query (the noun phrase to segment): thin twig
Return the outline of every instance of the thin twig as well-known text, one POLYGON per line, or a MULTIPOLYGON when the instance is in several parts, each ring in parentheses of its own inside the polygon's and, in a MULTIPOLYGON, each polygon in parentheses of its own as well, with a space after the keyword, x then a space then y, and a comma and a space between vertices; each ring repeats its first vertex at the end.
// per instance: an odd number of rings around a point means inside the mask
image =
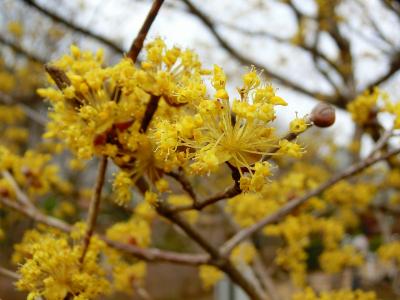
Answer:
POLYGON ((369 156, 374 156, 386 145, 387 145, 388 140, 393 136, 393 127, 392 129, 386 130, 381 136, 370 153, 369 156))
POLYGON ((131 58, 133 62, 136 62, 138 56, 143 46, 144 41, 149 31, 151 26, 155 19, 164 1, 165 0, 154 0, 154 1, 150 10, 139 32, 133 42, 128 53, 127 52, 127 57, 131 58))
MULTIPOLYGON (((111 240, 102 235, 96 235, 101 239, 109 246, 115 249, 134 256, 149 262, 166 262, 184 265, 195 265, 206 264, 209 260, 209 256, 204 254, 188 254, 162 250, 155 248, 142 248, 129 244, 122 243, 117 241, 111 240)), ((36 207, 29 208, 21 205, 14 201, 4 198, 0 198, 0 203, 26 216, 35 221, 68 233, 72 230, 72 226, 60 220, 50 216, 48 216, 39 211, 36 207)))
POLYGON ((102 156, 99 164, 97 176, 92 197, 90 204, 88 215, 86 223, 87 226, 84 239, 83 245, 82 254, 80 258, 80 262, 83 263, 86 254, 90 243, 91 236, 93 235, 96 223, 99 210, 102 190, 104 184, 107 165, 108 160, 107 156, 102 156))
MULTIPOLYGON (((165 0, 154 0, 151 8, 142 26, 137 35, 132 43, 129 51, 126 56, 132 60, 135 63, 140 52, 143 47, 144 41, 164 1, 165 0)), ((157 110, 160 98, 161 96, 151 95, 150 99, 146 107, 145 113, 141 123, 140 132, 146 132, 154 115, 157 110)))
POLYGON ((160 100, 160 96, 151 95, 150 99, 146 107, 145 113, 141 123, 140 132, 144 133, 145 132, 146 132, 154 115, 157 110, 159 101, 160 100))
POLYGON ((229 44, 225 38, 216 30, 215 25, 206 14, 205 14, 199 9, 189 0, 180 0, 184 2, 192 14, 198 17, 201 22, 208 28, 210 32, 215 38, 221 46, 224 49, 233 57, 239 62, 244 65, 253 65, 258 68, 264 70, 263 74, 275 80, 279 83, 305 95, 315 98, 317 95, 320 100, 333 101, 332 96, 312 91, 307 88, 302 86, 291 80, 273 71, 266 66, 247 57, 241 53, 229 44))
POLYGON ((175 179, 181 186, 184 191, 191 197, 193 201, 193 205, 196 206, 197 204, 197 196, 189 180, 188 180, 183 172, 183 170, 179 170, 178 172, 169 172, 165 174, 175 179))
POLYGON ((0 37, 0 44, 3 44, 10 48, 18 54, 22 55, 29 59, 30 60, 40 64, 44 64, 45 63, 45 59, 42 58, 33 53, 30 52, 16 44, 10 41, 5 39, 1 36, 0 37))
POLYGON ((253 261, 254 270, 260 281, 264 287, 271 299, 272 300, 279 300, 281 299, 279 295, 275 285, 270 275, 267 270, 266 270, 258 252, 256 254, 253 261))
MULTIPOLYGON (((201 210, 210 205, 214 204, 218 201, 231 198, 241 193, 241 192, 238 180, 234 179, 235 183, 230 187, 223 192, 218 193, 202 201, 198 201, 195 203, 184 205, 176 206, 169 209, 173 212, 181 212, 189 210, 201 210)), ((285 139, 291 141, 295 139, 299 136, 299 133, 288 133, 281 139, 285 139)), ((274 149, 270 150, 270 154, 263 156, 262 161, 266 161, 272 158, 273 154, 277 152, 279 148, 274 149)), ((228 165, 234 173, 234 167, 232 165, 228 165)), ((310 121, 307 126, 308 130, 312 125, 310 121)), ((233 175, 237 177, 237 174, 233 175)))
POLYGON ((157 207, 157 212, 181 228, 186 234, 189 237, 193 240, 209 254, 211 259, 209 263, 223 271, 230 277, 232 281, 239 285, 248 295, 251 299, 258 300, 266 299, 261 291, 236 268, 228 257, 222 256, 218 249, 214 246, 193 227, 178 215, 170 211, 168 205, 161 201, 157 207))
POLYGON ((3 176, 8 182, 14 190, 18 201, 23 205, 30 207, 33 205, 30 201, 28 196, 23 192, 14 178, 8 171, 3 171, 1 172, 3 176))
POLYGON ((338 173, 326 181, 316 188, 301 196, 294 199, 289 202, 276 212, 269 215, 253 225, 243 229, 222 245, 221 249, 221 253, 225 255, 229 254, 235 246, 253 234, 267 225, 278 221, 287 215, 310 198, 318 195, 339 181, 352 176, 370 166, 378 162, 400 153, 400 149, 394 149, 380 156, 369 157, 362 161, 354 164, 340 173, 338 173))
POLYGON ((21 277, 18 274, 10 270, 6 269, 2 267, 0 267, 0 275, 7 277, 13 280, 17 280, 21 277))
POLYGON ((87 29, 81 27, 65 19, 51 11, 43 6, 39 5, 36 1, 30 0, 21 0, 26 4, 30 6, 46 16, 50 18, 54 21, 62 24, 68 28, 94 39, 109 47, 115 51, 119 53, 123 53, 125 51, 121 47, 114 42, 102 36, 87 29))
POLYGON ((20 107, 20 109, 24 112, 27 117, 34 121, 42 126, 45 126, 48 122, 47 118, 35 110, 26 105, 27 104, 15 102, 12 97, 7 94, 0 92, 0 101, 1 101, 8 105, 14 105, 20 107))
POLYGON ((365 16, 367 20, 380 38, 383 41, 391 48, 396 48, 396 44, 392 41, 387 38, 384 33, 379 27, 377 23, 371 14, 367 7, 367 5, 365 1, 364 1, 357 0, 353 2, 355 3, 359 6, 362 11, 363 15, 365 16))

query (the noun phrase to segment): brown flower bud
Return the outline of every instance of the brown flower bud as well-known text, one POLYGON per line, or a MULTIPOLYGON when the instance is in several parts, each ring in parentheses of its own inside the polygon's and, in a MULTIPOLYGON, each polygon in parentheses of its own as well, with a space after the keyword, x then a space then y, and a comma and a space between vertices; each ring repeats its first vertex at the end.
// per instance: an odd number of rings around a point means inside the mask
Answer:
POLYGON ((316 127, 328 127, 335 123, 335 110, 333 106, 329 104, 323 103, 318 103, 311 112, 310 119, 316 127))

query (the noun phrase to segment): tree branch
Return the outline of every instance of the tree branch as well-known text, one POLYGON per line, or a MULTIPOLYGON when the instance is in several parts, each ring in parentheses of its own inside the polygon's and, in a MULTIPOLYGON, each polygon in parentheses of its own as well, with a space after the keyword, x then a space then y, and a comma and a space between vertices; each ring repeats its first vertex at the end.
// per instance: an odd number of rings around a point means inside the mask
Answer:
MULTIPOLYGON (((241 193, 239 181, 240 177, 238 178, 233 178, 235 182, 232 186, 228 188, 223 192, 218 193, 202 201, 196 201, 196 203, 185 205, 176 206, 170 208, 170 211, 175 213, 190 210, 201 210, 208 206, 216 203, 222 200, 226 199, 231 198, 241 193)), ((285 139, 289 141, 296 139, 300 135, 297 133, 288 133, 281 139, 285 139)), ((267 161, 272 158, 273 154, 279 150, 279 147, 271 150, 269 155, 262 156, 262 161, 267 161)), ((234 174, 233 177, 238 177, 238 171, 232 165, 228 164, 234 174)), ((307 127, 308 130, 312 125, 311 120, 307 127)))
POLYGON ((104 184, 107 166, 107 162, 108 160, 107 156, 102 156, 100 162, 98 169, 98 172, 90 205, 87 219, 86 223, 86 230, 84 239, 83 244, 82 254, 80 258, 80 262, 83 263, 87 251, 90 244, 90 240, 93 234, 96 223, 100 205, 102 189, 104 184))
POLYGON ((1 36, 0 37, 0 43, 9 47, 18 54, 22 55, 29 59, 30 60, 40 64, 44 64, 46 60, 34 54, 29 52, 18 45, 12 42, 5 39, 1 36))
POLYGON ((251 299, 256 300, 261 300, 265 299, 263 292, 258 290, 255 285, 248 280, 232 263, 229 258, 229 257, 221 255, 218 249, 215 247, 194 228, 178 215, 170 211, 168 205, 162 202, 157 206, 157 212, 161 215, 168 219, 172 222, 177 225, 193 240, 206 251, 210 254, 210 259, 209 264, 211 264, 223 271, 230 277, 232 281, 239 285, 248 295, 251 299))
POLYGON ((196 193, 195 192, 190 182, 186 177, 184 174, 182 169, 181 169, 177 172, 169 172, 165 174, 175 179, 181 186, 184 191, 191 197, 193 201, 193 205, 197 205, 196 203, 198 202, 196 193))
POLYGON ((211 20, 202 12, 189 0, 182 0, 188 7, 192 14, 196 15, 209 30, 218 42, 228 53, 242 64, 247 65, 253 65, 258 68, 264 70, 264 74, 269 77, 275 80, 279 83, 287 87, 292 89, 305 95, 325 101, 332 101, 332 97, 329 95, 323 94, 316 92, 311 91, 286 78, 285 77, 274 72, 265 66, 244 56, 235 49, 219 34, 211 20))
POLYGON ((318 195, 341 180, 345 179, 354 175, 368 167, 378 162, 400 153, 400 149, 395 149, 379 156, 370 156, 364 160, 351 166, 343 171, 335 175, 316 188, 308 192, 302 196, 298 197, 284 205, 283 207, 276 212, 264 218, 255 224, 249 227, 243 229, 236 234, 221 247, 221 252, 225 255, 231 252, 234 247, 253 234, 267 225, 278 221, 287 215, 310 198, 318 195))
POLYGON ((48 121, 47 118, 35 110, 31 108, 27 105, 23 103, 17 102, 19 101, 15 101, 12 99, 14 98, 9 95, 2 92, 0 92, 0 101, 8 105, 13 105, 17 106, 24 112, 27 117, 34 121, 42 126, 46 125, 48 121))
POLYGON ((6 269, 2 267, 0 267, 0 275, 7 277, 13 280, 18 280, 20 278, 18 274, 10 270, 6 269))
POLYGON ((155 19, 164 1, 165 0, 154 0, 153 4, 142 26, 132 44, 128 53, 127 52, 127 57, 131 58, 133 62, 136 62, 136 60, 143 46, 144 41, 149 31, 151 26, 155 19))
POLYGON ((160 96, 151 95, 149 102, 147 104, 145 112, 141 123, 140 132, 142 132, 142 133, 146 132, 154 115, 157 110, 160 98, 160 96))
MULTIPOLYGON (((97 236, 104 241, 107 245, 115 249, 134 256, 149 262, 166 262, 187 265, 198 265, 207 263, 209 260, 209 256, 202 254, 189 254, 167 251, 162 250, 155 248, 142 248, 129 244, 127 244, 112 240, 102 235, 97 236)), ((35 207, 30 208, 21 205, 16 202, 6 198, 0 198, 0 203, 30 218, 35 221, 68 233, 72 230, 72 226, 63 221, 50 216, 45 215, 35 207)))
POLYGON ((121 47, 114 42, 102 36, 91 31, 81 27, 71 22, 66 20, 60 16, 51 11, 32 0, 21 0, 26 4, 43 14, 50 18, 54 21, 64 25, 64 26, 82 34, 92 38, 96 40, 109 47, 115 51, 119 53, 123 53, 125 51, 121 47))
POLYGON ((375 86, 379 86, 380 85, 389 79, 397 72, 400 70, 400 52, 396 52, 393 56, 391 60, 390 66, 387 72, 383 75, 367 85, 364 89, 365 90, 370 90, 374 88, 375 86))

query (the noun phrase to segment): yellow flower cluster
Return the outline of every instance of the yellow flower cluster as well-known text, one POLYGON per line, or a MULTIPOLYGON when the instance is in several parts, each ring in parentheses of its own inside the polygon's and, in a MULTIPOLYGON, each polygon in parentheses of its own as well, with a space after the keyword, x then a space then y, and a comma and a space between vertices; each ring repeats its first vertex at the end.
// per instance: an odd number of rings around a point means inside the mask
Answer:
POLYGON ((378 254, 380 258, 384 261, 393 261, 397 264, 399 264, 400 262, 400 242, 398 241, 393 241, 395 242, 390 242, 381 246, 378 250, 378 254))
MULTIPOLYGON (((13 105, 0 105, 0 133, 2 137, 0 144, 8 148, 14 152, 19 152, 21 147, 24 145, 28 138, 28 133, 27 129, 23 127, 25 119, 25 115, 19 106, 13 105)), ((0 72, 0 83, 2 80, 0 72)), ((1 91, 1 85, 0 88, 1 91)))
POLYGON ((22 265, 18 272, 22 276, 16 284, 18 289, 30 292, 29 293, 28 299, 34 299, 38 297, 55 300, 63 300, 67 297, 76 300, 96 299, 100 295, 110 292, 110 285, 105 276, 105 270, 98 264, 100 252, 103 245, 99 240, 92 241, 83 264, 79 261, 82 251, 81 243, 71 244, 68 237, 62 234, 57 235, 49 233, 41 234, 36 231, 26 233, 22 243, 16 248, 19 258, 22 259, 22 265))
MULTIPOLYGON (((283 99, 277 96, 273 87, 262 83, 260 77, 253 69, 243 76, 243 86, 238 90, 240 98, 230 102, 226 89, 227 79, 222 69, 215 65, 210 82, 215 90, 214 97, 207 96, 205 78, 210 72, 203 70, 195 54, 188 50, 182 50, 176 47, 168 48, 160 38, 146 45, 147 58, 138 68, 128 58, 124 59, 112 67, 103 67, 103 57, 101 52, 94 54, 72 46, 70 55, 64 56, 47 67, 51 82, 56 84, 57 88, 38 89, 39 94, 51 102, 53 110, 50 114, 51 121, 48 125, 46 137, 62 139, 79 159, 88 159, 95 155, 108 155, 121 170, 116 174, 113 186, 116 202, 122 205, 129 203, 131 196, 129 189, 142 176, 146 176, 155 183, 162 177, 162 173, 181 167, 196 174, 204 175, 217 170, 220 166, 228 164, 239 171, 243 190, 260 191, 271 174, 272 165, 262 159, 267 155, 286 155, 298 158, 305 152, 297 143, 276 137, 271 123, 275 118, 275 105, 287 105, 283 99), (155 115, 149 115, 149 111, 153 111, 155 115)), ((309 126, 306 118, 297 118, 290 124, 291 132, 300 133, 309 126)))
POLYGON ((351 114, 352 118, 356 123, 360 125, 364 125, 370 121, 373 116, 377 113, 377 106, 380 93, 379 89, 375 88, 372 92, 370 91, 366 91, 348 104, 347 109, 351 114))
POLYGON ((253 245, 250 243, 247 242, 239 244, 237 247, 236 246, 233 250, 231 254, 231 259, 234 263, 238 265, 243 264, 251 264, 253 261, 257 253, 257 251, 253 245))
POLYGON ((202 282, 205 289, 209 289, 212 287, 221 280, 223 279, 224 275, 224 273, 215 267, 210 265, 203 265, 199 267, 199 276, 202 282))
POLYGON ((347 181, 341 181, 325 191, 323 197, 327 204, 336 210, 335 217, 343 223, 345 227, 351 227, 353 228, 358 225, 359 213, 364 212, 369 206, 374 198, 377 191, 376 187, 369 183, 351 183, 347 181))
POLYGON ((308 288, 303 291, 295 293, 292 298, 292 300, 350 300, 376 300, 377 298, 375 292, 367 292, 359 290, 352 291, 350 290, 343 290, 323 292, 318 296, 311 288, 308 288))
MULTIPOLYGON (((68 235, 46 227, 40 227, 36 230, 30 230, 25 232, 22 242, 16 245, 13 257, 13 263, 22 265, 19 271, 21 278, 17 283, 17 287, 30 293, 28 299, 35 299, 40 296, 53 300, 64 300, 67 296, 77 300, 85 300, 96 299, 100 296, 115 291, 131 294, 134 290, 136 285, 141 285, 147 270, 147 263, 130 258, 126 259, 119 251, 107 246, 95 236, 92 237, 91 242, 83 263, 80 262, 82 251, 82 244, 86 227, 84 223, 76 223, 72 232, 68 235)), ((146 246, 149 242, 142 235, 140 239, 138 234, 133 234, 139 246, 146 246)), ((113 233, 115 239, 116 229, 113 233)), ((140 228, 136 226, 135 230, 140 228)))
POLYGON ((243 227, 246 227, 251 225, 258 221, 262 218, 272 213, 277 210, 281 206, 272 198, 264 198, 262 194, 258 193, 243 193, 232 198, 227 201, 226 210, 229 214, 231 214, 236 223, 243 227))
POLYGON ((6 71, 0 71, 0 91, 8 93, 14 89, 15 85, 15 79, 13 75, 6 71))
POLYGON ((126 172, 124 171, 119 171, 115 176, 113 183, 114 201, 120 205, 126 205, 131 201, 132 195, 132 190, 131 190, 133 183, 131 176, 126 172))
MULTIPOLYGON (((168 196, 167 202, 172 205, 174 206, 189 205, 191 204, 193 200, 187 195, 183 194, 173 194, 168 196)), ((196 222, 198 220, 199 216, 199 212, 194 210, 185 211, 182 215, 188 222, 192 224, 196 222)))
POLYGON ((133 282, 140 284, 147 272, 147 264, 144 262, 128 263, 120 261, 113 265, 113 288, 117 291, 122 292, 128 294, 132 294, 134 291, 134 287, 133 282))
POLYGON ((126 222, 120 222, 113 225, 106 231, 106 236, 112 240, 130 244, 136 245, 140 247, 145 247, 149 246, 151 239, 151 228, 149 222, 143 219, 136 216, 134 216, 126 222))
POLYGON ((243 85, 239 90, 240 99, 234 99, 231 106, 226 88, 227 77, 219 66, 214 66, 211 82, 216 91, 212 99, 199 99, 198 104, 192 107, 193 112, 182 116, 174 122, 161 121, 157 126, 154 135, 157 141, 157 148, 160 154, 167 160, 176 160, 176 157, 185 157, 191 160, 190 169, 193 173, 202 175, 217 171, 219 167, 227 163, 238 169, 241 176, 241 187, 245 190, 252 190, 257 191, 261 189, 267 177, 271 174, 271 167, 269 163, 263 161, 264 156, 272 154, 300 157, 303 151, 298 144, 285 140, 281 140, 275 136, 274 129, 270 124, 275 118, 275 105, 286 105, 285 101, 276 95, 272 86, 262 84, 258 74, 253 70, 243 75, 243 85))
MULTIPOLYGON (((327 173, 321 169, 323 168, 300 162, 290 165, 290 171, 279 178, 276 178, 268 184, 263 186, 259 192, 255 193, 243 193, 228 200, 225 209, 241 227, 246 227, 251 225, 268 215, 273 213, 289 200, 301 194, 305 191, 314 187, 326 177, 327 173)), ((325 209, 326 205, 321 199, 314 197, 306 204, 300 207, 301 210, 308 211, 311 209, 317 209, 321 211, 325 209)), ((257 172, 252 178, 257 178, 257 172)))
POLYGON ((59 138, 81 159, 87 159, 95 155, 108 155, 122 170, 117 174, 113 185, 117 204, 127 204, 130 199, 129 189, 139 177, 146 175, 152 180, 158 180, 163 170, 170 170, 173 166, 181 164, 183 155, 176 156, 174 160, 165 161, 163 157, 157 155, 152 130, 147 130, 147 126, 152 126, 158 118, 166 120, 180 114, 181 106, 190 103, 196 103, 205 97, 206 89, 202 79, 204 72, 196 55, 188 50, 182 50, 176 47, 168 49, 162 39, 157 39, 146 46, 147 58, 138 69, 127 57, 112 67, 103 67, 103 56, 101 51, 95 54, 86 51, 82 51, 75 46, 71 46, 71 53, 54 62, 47 69, 51 76, 50 80, 56 84, 57 88, 38 89, 38 93, 51 101, 53 110, 50 114, 51 121, 48 126, 45 136, 49 138, 59 138), (151 120, 146 113, 146 106, 154 105, 155 115, 151 124, 145 124, 151 120))
MULTIPOLYGON (((57 165, 50 163, 51 156, 46 154, 42 154, 31 150, 27 151, 23 156, 19 156, 13 153, 5 147, 0 146, 0 170, 10 172, 20 187, 27 191, 29 195, 42 195, 48 192, 53 188, 62 192, 67 193, 71 190, 70 184, 59 176, 59 169, 57 165)), ((12 195, 14 192, 5 178, 1 178, 0 181, 1 190, 3 195, 8 196, 12 195)))
POLYGON ((333 250, 330 250, 323 252, 319 259, 320 265, 322 269, 326 272, 331 273, 337 273, 341 271, 347 267, 359 267, 364 263, 364 259, 362 255, 356 251, 354 247, 350 245, 347 245, 342 248, 337 249, 333 250))
POLYGON ((269 225, 264 230, 265 235, 282 236, 286 243, 285 247, 278 249, 276 259, 277 264, 282 266, 289 270, 293 281, 297 285, 304 286, 305 282, 305 277, 307 269, 306 264, 307 257, 306 248, 310 245, 311 235, 320 234, 324 247, 327 251, 336 249, 343 237, 344 233, 344 229, 342 225, 333 219, 316 218, 307 214, 303 214, 297 217, 291 216, 287 217, 284 221, 276 225, 269 225))
POLYGON ((23 27, 23 26, 20 22, 16 21, 12 21, 8 23, 7 26, 8 31, 12 34, 17 38, 21 38, 24 32, 23 27))

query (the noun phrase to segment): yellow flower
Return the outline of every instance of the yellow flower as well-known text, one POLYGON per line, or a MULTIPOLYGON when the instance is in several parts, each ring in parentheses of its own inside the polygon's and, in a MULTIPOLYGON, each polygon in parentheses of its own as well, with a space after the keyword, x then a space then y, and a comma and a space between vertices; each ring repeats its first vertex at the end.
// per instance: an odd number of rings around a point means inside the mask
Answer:
MULTIPOLYGON (((13 75, 9 73, 4 71, 0 71, 0 91, 8 93, 12 91, 14 87, 15 87, 16 81, 13 75)), ((2 114, 2 110, 5 110, 6 106, 2 105, 1 104, 0 115, 1 118, 2 114)), ((8 116, 8 118, 11 118, 11 116, 8 116)))
POLYGON ((130 244, 136 245, 140 247, 148 247, 150 243, 151 239, 151 228, 147 220, 133 216, 131 219, 125 222, 116 223, 107 229, 106 236, 112 240, 130 244))
POLYGON ((213 287, 218 282, 223 279, 224 275, 224 273, 215 267, 213 266, 207 265, 203 265, 199 267, 199 275, 205 289, 209 289, 213 287))
POLYGON ((52 187, 62 192, 67 193, 69 192, 71 188, 70 184, 62 179, 59 174, 59 170, 58 166, 50 162, 51 156, 46 154, 42 154, 35 151, 29 150, 22 156, 13 154, 10 150, 5 147, 0 146, 0 170, 4 170, 11 171, 19 186, 27 190, 29 195, 43 195, 49 192, 52 187))
POLYGON ((228 163, 237 168, 243 177, 244 172, 249 172, 252 178, 256 171, 259 175, 254 178, 252 185, 255 190, 260 189, 263 182, 263 175, 269 174, 269 168, 267 164, 262 164, 262 157, 276 151, 279 146, 279 140, 274 134, 274 129, 269 123, 275 118, 274 105, 285 105, 284 101, 276 97, 273 89, 269 86, 262 86, 257 74, 253 70, 244 76, 244 84, 240 91, 241 100, 234 100, 232 107, 227 97, 219 97, 225 88, 226 76, 220 67, 214 65, 214 73, 211 81, 217 92, 216 96, 212 99, 200 100, 198 105, 194 109, 191 122, 187 122, 185 117, 179 119, 175 122, 166 122, 156 129, 159 147, 165 150, 167 161, 171 153, 182 151, 192 162, 190 169, 196 174, 206 174, 217 170, 223 164, 228 163))
MULTIPOLYGON (((187 195, 183 194, 181 195, 170 195, 168 198, 168 203, 174 206, 188 205, 192 204, 193 200, 187 195)), ((192 210, 183 213, 183 215, 187 220, 188 222, 193 224, 194 223, 198 220, 199 215, 198 211, 192 210)))
POLYGON ((141 283, 147 272, 147 267, 146 263, 140 261, 135 263, 129 264, 124 262, 120 262, 113 266, 113 286, 115 290, 125 293, 132 293, 134 290, 134 283, 141 283))
POLYGON ((398 265, 400 262, 400 242, 398 241, 394 241, 389 243, 388 243, 381 246, 378 250, 378 254, 380 259, 387 262, 392 260, 396 262, 398 265))
POLYGON ((349 245, 342 247, 344 248, 333 250, 323 252, 319 259, 322 270, 329 273, 337 273, 341 271, 347 267, 357 267, 361 266, 364 262, 364 260, 361 254, 356 252, 355 248, 349 245))
POLYGON ((366 91, 360 95, 354 100, 348 104, 347 108, 355 122, 360 125, 364 125, 370 120, 374 113, 374 109, 376 108, 378 99, 380 95, 380 92, 378 88, 375 88, 372 92, 366 91))
POLYGON ((231 254, 231 258, 234 263, 237 264, 245 263, 246 264, 251 264, 254 259, 256 255, 256 250, 252 244, 248 243, 242 243, 233 249, 233 250, 231 254))
POLYGON ((304 132, 308 127, 309 125, 309 123, 306 118, 296 118, 290 122, 290 132, 297 134, 304 132))
POLYGON ((279 141, 279 147, 280 147, 278 152, 284 154, 286 154, 295 158, 299 158, 303 155, 304 151, 299 144, 291 142, 285 139, 279 141))
POLYGON ((80 244, 73 246, 69 245, 67 238, 63 236, 55 237, 50 234, 44 234, 31 241, 25 240, 26 245, 25 250, 28 255, 18 272, 22 276, 16 283, 18 289, 28 291, 31 295, 41 296, 47 299, 62 300, 69 294, 74 296, 73 299, 94 299, 103 294, 107 294, 110 290, 110 285, 105 276, 105 272, 98 264, 98 257, 101 250, 96 246, 99 242, 93 242, 87 253, 83 265, 79 261, 82 251, 80 244))
POLYGON ((279 204, 273 199, 265 198, 259 193, 243 193, 228 200, 226 208, 226 211, 230 213, 235 221, 242 227, 246 227, 251 225, 258 221, 262 218, 274 212, 279 208, 279 204))
POLYGON ((22 37, 23 33, 23 27, 21 23, 17 21, 12 21, 8 23, 7 28, 9 32, 13 34, 16 38, 18 38, 22 37))
POLYGON ((121 171, 117 173, 113 182, 113 191, 115 195, 114 201, 118 204, 123 206, 129 204, 129 201, 130 203, 132 197, 132 193, 131 189, 133 186, 133 182, 129 174, 123 171, 121 171))

